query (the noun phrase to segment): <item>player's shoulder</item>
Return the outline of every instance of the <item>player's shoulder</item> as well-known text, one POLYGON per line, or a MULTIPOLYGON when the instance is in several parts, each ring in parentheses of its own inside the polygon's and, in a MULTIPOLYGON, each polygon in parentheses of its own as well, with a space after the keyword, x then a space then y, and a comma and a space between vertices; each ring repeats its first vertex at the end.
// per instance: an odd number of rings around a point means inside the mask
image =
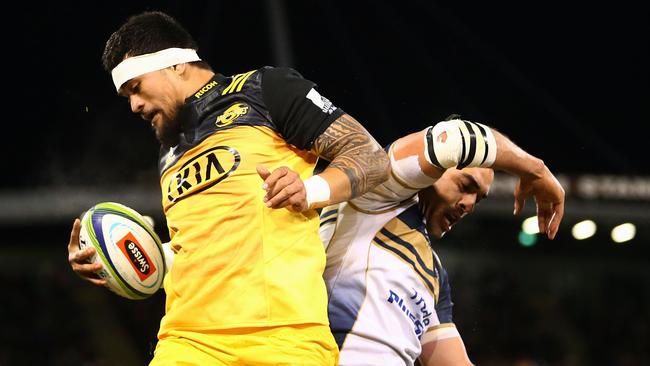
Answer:
POLYGON ((282 67, 270 65, 265 65, 256 69, 245 71, 227 76, 225 81, 226 85, 223 94, 228 94, 235 91, 242 91, 246 89, 250 90, 251 87, 260 87, 274 91, 278 88, 286 89, 289 86, 293 86, 296 82, 300 85, 305 82, 304 78, 296 69, 289 67, 282 67))
POLYGON ((260 84, 261 78, 260 69, 255 69, 235 74, 226 77, 220 82, 224 84, 223 88, 224 88, 220 94, 224 95, 242 92, 248 93, 252 90, 258 89, 260 84))
POLYGON ((302 78, 302 76, 296 69, 289 67, 282 67, 270 65, 265 65, 255 69, 251 69, 241 72, 229 75, 225 77, 232 80, 240 79, 244 76, 254 78, 252 77, 259 78, 263 77, 266 78, 296 77, 302 78))
POLYGON ((277 66, 271 66, 267 65, 259 68, 257 73, 262 80, 266 84, 272 84, 294 80, 300 80, 304 79, 301 73, 297 70, 291 67, 277 66))
POLYGON ((403 223, 411 230, 416 231, 422 234, 423 236, 428 237, 426 230, 426 226, 424 218, 420 208, 418 204, 413 204, 406 209, 396 217, 403 223))
POLYGON ((285 74, 302 76, 300 72, 294 68, 293 67, 283 66, 266 65, 259 68, 258 71, 265 74, 272 75, 280 75, 285 74))

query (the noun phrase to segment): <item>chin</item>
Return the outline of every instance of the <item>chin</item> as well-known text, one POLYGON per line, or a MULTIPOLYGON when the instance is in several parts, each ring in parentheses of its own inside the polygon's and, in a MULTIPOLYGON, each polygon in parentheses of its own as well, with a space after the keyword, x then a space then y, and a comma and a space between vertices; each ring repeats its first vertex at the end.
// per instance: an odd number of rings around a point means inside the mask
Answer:
POLYGON ((431 231, 431 235, 437 239, 441 239, 445 234, 446 232, 441 230, 437 228, 436 228, 432 230, 431 231))
POLYGON ((172 131, 166 131, 156 129, 156 137, 160 143, 164 148, 169 148, 178 145, 180 140, 179 138, 179 134, 175 133, 169 133, 172 131))

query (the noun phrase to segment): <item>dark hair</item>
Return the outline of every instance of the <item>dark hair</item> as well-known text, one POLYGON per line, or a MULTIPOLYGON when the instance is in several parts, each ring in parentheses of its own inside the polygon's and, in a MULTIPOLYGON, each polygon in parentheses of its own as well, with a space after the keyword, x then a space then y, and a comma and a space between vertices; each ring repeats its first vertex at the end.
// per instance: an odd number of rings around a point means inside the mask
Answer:
MULTIPOLYGON (((198 45, 186 29, 172 17, 160 11, 148 11, 132 16, 116 31, 112 34, 106 43, 102 57, 103 68, 110 73, 127 55, 130 57, 159 51, 168 48, 190 48, 198 51, 198 45)), ((210 69, 206 62, 199 61, 199 66, 210 69)))

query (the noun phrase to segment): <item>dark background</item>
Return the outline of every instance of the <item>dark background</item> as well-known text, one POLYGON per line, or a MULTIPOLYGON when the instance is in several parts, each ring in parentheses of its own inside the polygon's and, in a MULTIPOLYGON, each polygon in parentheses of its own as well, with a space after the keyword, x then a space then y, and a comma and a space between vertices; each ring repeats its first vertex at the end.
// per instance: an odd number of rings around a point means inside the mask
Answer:
MULTIPOLYGON (((531 153, 543 159, 554 172, 570 178, 583 176, 650 177, 648 158, 650 12, 643 2, 592 3, 576 2, 304 1, 139 1, 21 3, 5 14, 5 137, 1 147, 5 176, 0 181, 0 230, 0 278, 8 289, 1 306, 0 365, 44 364, 125 365, 146 363, 154 346, 158 321, 163 311, 164 295, 137 302, 120 299, 101 288, 94 288, 78 280, 67 266, 65 246, 73 217, 99 200, 114 198, 154 217, 161 237, 166 238, 155 166, 159 147, 147 123, 132 115, 125 99, 116 96, 110 77, 101 67, 100 58, 106 38, 130 15, 145 10, 165 10, 184 24, 200 44, 199 54, 218 72, 229 75, 268 65, 291 65, 319 85, 320 92, 364 124, 382 145, 454 114, 495 127, 531 153)), ((555 242, 540 238, 535 246, 523 249, 515 239, 520 222, 509 216, 511 197, 499 196, 447 236, 437 249, 449 269, 454 291, 456 320, 472 360, 480 365, 638 365, 650 363, 650 243, 648 234, 650 203, 649 199, 587 199, 568 194, 566 219, 555 242), (626 245, 612 246, 604 229, 583 243, 570 239, 571 224, 593 215, 610 227, 620 219, 638 219, 639 238, 626 245)))
MULTIPOLYGON (((317 82, 325 95, 364 124, 382 144, 441 119, 452 113, 497 127, 530 152, 543 158, 554 171, 626 174, 650 172, 643 148, 647 135, 649 80, 648 9, 632 2, 604 5, 552 2, 525 4, 511 1, 473 4, 430 1, 285 1, 290 61, 304 76, 317 82)), ((278 63, 267 1, 222 2, 218 1, 188 2, 160 1, 156 6, 122 1, 43 4, 14 14, 21 26, 14 29, 9 55, 10 105, 17 107, 9 125, 17 128, 8 147, 26 159, 10 159, 21 173, 0 181, 2 188, 38 184, 104 184, 108 178, 119 183, 126 179, 109 168, 127 162, 127 168, 150 169, 158 148, 146 123, 131 115, 124 99, 115 96, 110 76, 101 69, 100 58, 106 38, 131 14, 146 9, 163 9, 176 16, 199 41, 201 55, 219 72, 228 75, 278 63)))

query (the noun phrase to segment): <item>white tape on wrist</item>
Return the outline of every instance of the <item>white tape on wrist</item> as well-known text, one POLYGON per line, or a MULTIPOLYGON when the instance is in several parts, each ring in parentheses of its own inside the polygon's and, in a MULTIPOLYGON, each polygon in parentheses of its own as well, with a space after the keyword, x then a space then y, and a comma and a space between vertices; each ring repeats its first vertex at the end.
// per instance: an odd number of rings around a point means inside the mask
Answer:
POLYGON ((325 179, 318 175, 315 175, 310 177, 303 182, 305 187, 307 203, 309 208, 312 208, 314 204, 322 202, 327 202, 330 198, 330 187, 328 183, 325 179))
POLYGON ((162 243, 162 246, 164 257, 167 272, 168 270, 169 272, 173 264, 175 254, 172 248, 171 247, 171 242, 164 242, 166 243, 162 243))

